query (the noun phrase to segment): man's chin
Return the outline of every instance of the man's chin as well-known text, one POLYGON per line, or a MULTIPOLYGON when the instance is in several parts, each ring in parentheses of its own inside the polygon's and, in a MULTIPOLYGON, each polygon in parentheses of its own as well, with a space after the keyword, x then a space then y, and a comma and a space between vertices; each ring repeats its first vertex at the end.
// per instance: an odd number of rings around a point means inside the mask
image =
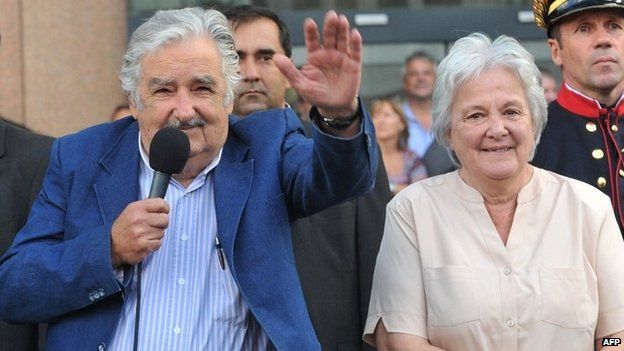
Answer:
POLYGON ((269 109, 268 105, 266 103, 257 101, 253 102, 240 102, 238 100, 235 104, 234 114, 241 117, 245 117, 255 112, 262 111, 269 109))

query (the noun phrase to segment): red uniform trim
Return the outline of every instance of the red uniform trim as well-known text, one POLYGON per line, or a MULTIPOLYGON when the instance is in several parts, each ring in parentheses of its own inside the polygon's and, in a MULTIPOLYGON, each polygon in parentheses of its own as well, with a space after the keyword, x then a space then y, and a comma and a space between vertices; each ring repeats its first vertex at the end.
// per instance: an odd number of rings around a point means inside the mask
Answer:
MULTIPOLYGON (((596 100, 582 95, 569 89, 567 85, 563 83, 557 97, 557 102, 564 108, 571 112, 589 118, 597 118, 607 113, 607 108, 600 108, 600 103, 596 100)), ((620 99, 614 109, 619 117, 624 114, 624 99, 620 99)))

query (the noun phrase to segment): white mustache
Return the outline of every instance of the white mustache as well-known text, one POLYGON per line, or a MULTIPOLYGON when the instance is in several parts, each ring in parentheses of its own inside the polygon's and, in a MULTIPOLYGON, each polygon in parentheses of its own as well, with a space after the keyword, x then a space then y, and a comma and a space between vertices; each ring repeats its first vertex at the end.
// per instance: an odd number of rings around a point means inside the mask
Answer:
POLYGON ((177 129, 186 128, 201 127, 206 125, 207 124, 205 120, 204 120, 199 116, 195 116, 189 120, 185 121, 175 120, 169 121, 165 127, 169 127, 177 129))

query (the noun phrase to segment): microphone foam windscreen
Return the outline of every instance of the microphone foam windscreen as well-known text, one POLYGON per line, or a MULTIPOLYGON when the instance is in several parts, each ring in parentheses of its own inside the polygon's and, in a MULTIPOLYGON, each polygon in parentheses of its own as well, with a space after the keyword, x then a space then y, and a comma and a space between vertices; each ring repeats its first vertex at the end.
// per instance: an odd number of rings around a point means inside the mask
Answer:
POLYGON ((179 173, 183 170, 189 156, 190 150, 190 143, 187 135, 183 132, 174 128, 166 127, 159 130, 154 136, 150 145, 149 159, 150 167, 155 170, 167 174, 175 174, 179 173))

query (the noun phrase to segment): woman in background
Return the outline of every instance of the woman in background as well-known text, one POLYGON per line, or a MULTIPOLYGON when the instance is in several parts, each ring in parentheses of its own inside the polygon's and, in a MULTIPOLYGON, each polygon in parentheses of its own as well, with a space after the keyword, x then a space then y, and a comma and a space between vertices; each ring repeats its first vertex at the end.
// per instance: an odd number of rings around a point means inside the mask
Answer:
POLYGON ((373 102, 371 106, 371 115, 376 132, 376 137, 380 148, 390 184, 390 190, 395 194, 407 186, 419 180, 426 178, 427 174, 425 166, 416 153, 407 148, 407 142, 409 135, 406 119, 398 103, 391 99, 383 98, 373 102))

